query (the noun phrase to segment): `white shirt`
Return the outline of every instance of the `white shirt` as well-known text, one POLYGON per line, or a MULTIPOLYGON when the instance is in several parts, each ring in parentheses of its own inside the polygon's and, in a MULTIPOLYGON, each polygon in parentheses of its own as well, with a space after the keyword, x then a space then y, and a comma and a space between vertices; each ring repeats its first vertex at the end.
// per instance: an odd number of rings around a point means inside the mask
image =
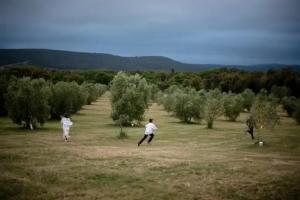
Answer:
POLYGON ((68 118, 62 117, 61 122, 63 128, 71 128, 69 127, 73 125, 73 124, 71 120, 69 119, 71 118, 68 118))
POLYGON ((154 123, 148 123, 147 125, 146 123, 145 129, 146 127, 145 131, 145 135, 153 134, 156 129, 157 131, 157 128, 154 123))

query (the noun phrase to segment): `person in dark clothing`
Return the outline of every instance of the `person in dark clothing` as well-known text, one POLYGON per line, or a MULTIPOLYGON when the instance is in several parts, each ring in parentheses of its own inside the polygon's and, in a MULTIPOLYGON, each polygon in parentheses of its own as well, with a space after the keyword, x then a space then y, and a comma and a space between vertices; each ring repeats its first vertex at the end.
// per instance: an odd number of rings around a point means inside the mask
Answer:
POLYGON ((254 121, 252 117, 251 116, 246 120, 247 130, 246 128, 246 133, 249 133, 251 135, 252 141, 254 138, 254 121))

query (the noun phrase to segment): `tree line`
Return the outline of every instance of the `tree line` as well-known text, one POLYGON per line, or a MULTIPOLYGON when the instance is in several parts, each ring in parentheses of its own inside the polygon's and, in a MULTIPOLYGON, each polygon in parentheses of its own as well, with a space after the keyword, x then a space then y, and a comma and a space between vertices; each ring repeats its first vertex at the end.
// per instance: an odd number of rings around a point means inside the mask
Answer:
MULTIPOLYGON (((230 121, 236 121, 241 112, 245 111, 250 112, 257 97, 262 95, 269 96, 270 102, 276 102, 276 98, 266 92, 266 90, 262 90, 256 95, 252 90, 248 89, 244 90, 242 93, 236 94, 231 92, 222 92, 218 89, 208 90, 203 90, 197 91, 193 88, 187 87, 185 88, 176 86, 172 86, 165 91, 159 94, 158 103, 162 104, 167 112, 172 114, 184 122, 189 123, 195 122, 200 123, 204 119, 207 123, 207 128, 212 128, 214 123, 215 119, 223 115, 230 121)), ((275 108, 277 104, 273 103, 273 108, 275 108)))
POLYGON ((288 96, 286 87, 273 86, 270 93, 266 89, 262 89, 257 93, 248 88, 240 93, 233 93, 232 91, 224 92, 217 88, 208 90, 202 89, 197 91, 196 88, 173 85, 163 91, 159 90, 158 86, 147 82, 146 79, 138 74, 133 75, 123 72, 119 72, 112 81, 110 86, 112 111, 111 116, 116 123, 120 124, 122 133, 122 126, 139 124, 143 120, 144 114, 151 102, 151 99, 162 105, 167 112, 185 123, 197 123, 201 124, 202 120, 206 121, 206 125, 209 129, 213 128, 215 122, 218 117, 224 116, 230 121, 236 121, 241 112, 248 112, 247 124, 251 129, 256 128, 258 142, 262 140, 260 134, 264 128, 271 129, 278 124, 280 119, 277 110, 281 106, 287 111, 288 115, 292 117, 300 124, 300 100, 293 96, 288 96))
MULTIPOLYGON (((288 115, 298 119, 299 101, 300 73, 291 69, 273 70, 266 72, 249 72, 233 69, 215 69, 197 73, 183 72, 119 72, 94 70, 78 71, 48 70, 31 66, 25 67, 13 67, 0 70, 0 114, 11 116, 19 124, 21 116, 12 116, 13 108, 16 104, 7 100, 15 98, 20 102, 27 102, 23 99, 44 95, 39 102, 33 103, 38 106, 44 97, 46 103, 41 103, 40 109, 50 113, 50 117, 56 119, 63 113, 76 113, 82 105, 91 103, 106 85, 110 88, 111 94, 112 111, 111 116, 114 121, 121 121, 123 125, 141 122, 144 110, 148 108, 150 100, 160 96, 155 100, 164 105, 167 112, 172 112, 181 120, 187 122, 206 120, 208 125, 213 127, 214 119, 223 114, 230 120, 234 121, 242 110, 250 111, 256 98, 264 91, 278 104, 282 104, 288 115), (63 103, 59 100, 61 96, 65 97, 63 103)), ((40 116, 33 120, 42 124, 47 117, 40 116)), ((27 116, 27 121, 33 117, 27 116)))
POLYGON ((74 81, 70 82, 61 81, 53 83, 42 78, 33 79, 29 77, 25 77, 21 78, 11 77, 8 83, 7 91, 4 95, 4 100, 5 102, 4 107, 7 111, 7 115, 11 118, 14 123, 21 125, 25 128, 34 129, 44 124, 48 119, 60 119, 60 116, 73 114, 79 111, 83 105, 90 104, 94 101, 106 91, 106 85, 83 82, 81 85, 74 81))
POLYGON ((297 71, 290 68, 286 68, 278 70, 270 70, 266 72, 254 72, 244 71, 237 69, 233 69, 221 68, 219 69, 215 69, 198 72, 173 72, 175 71, 167 72, 140 72, 142 76, 146 78, 146 80, 152 83, 156 83, 161 90, 164 90, 168 88, 173 85, 176 85, 186 87, 191 87, 197 90, 203 89, 208 90, 217 88, 224 92, 231 91, 235 93, 240 93, 246 89, 250 89, 254 92, 257 93, 263 88, 270 92, 273 86, 286 87, 288 95, 300 97, 300 71, 297 71))
MULTIPOLYGON (((160 90, 164 90, 173 85, 195 88, 197 91, 203 89, 208 90, 217 88, 224 92, 232 91, 234 93, 240 93, 248 88, 257 93, 263 88, 270 92, 274 86, 285 87, 289 96, 300 97, 300 71, 294 70, 290 68, 285 68, 278 70, 270 70, 266 72, 255 72, 243 71, 238 69, 218 68, 220 69, 215 69, 197 72, 176 72, 172 70, 168 72, 164 71, 140 71, 126 72, 131 75, 138 74, 142 77, 149 83, 157 85, 160 90)), ((20 77, 27 76, 33 78, 43 78, 46 80, 50 80, 54 83, 58 81, 74 81, 80 84, 83 82, 99 83, 107 85, 113 80, 114 76, 118 73, 117 71, 101 70, 55 70, 40 68, 33 66, 22 66, 11 67, 0 70, 0 78, 13 76, 20 77)))
MULTIPOLYGON (((184 122, 189 123, 195 122, 200 123, 204 119, 207 123, 207 128, 212 128, 216 118, 223 115, 230 121, 236 121, 241 112, 250 112, 251 116, 259 116, 257 113, 265 112, 265 119, 273 122, 279 117, 276 111, 278 106, 282 105, 287 112, 289 116, 294 117, 297 122, 300 123, 299 115, 300 111, 300 100, 293 96, 288 96, 287 87, 273 86, 270 93, 265 89, 261 89, 257 94, 248 88, 240 93, 233 93, 232 91, 224 92, 217 88, 208 90, 202 89, 198 91, 194 88, 174 85, 163 91, 159 90, 158 86, 147 82, 146 79, 137 74, 131 75, 124 72, 119 72, 112 81, 110 89, 111 93, 112 117, 115 120, 119 120, 121 115, 127 119, 124 124, 130 124, 134 121, 141 121, 144 113, 148 106, 151 98, 164 106, 165 110, 184 122)), ((257 124, 263 123, 262 117, 257 124)))

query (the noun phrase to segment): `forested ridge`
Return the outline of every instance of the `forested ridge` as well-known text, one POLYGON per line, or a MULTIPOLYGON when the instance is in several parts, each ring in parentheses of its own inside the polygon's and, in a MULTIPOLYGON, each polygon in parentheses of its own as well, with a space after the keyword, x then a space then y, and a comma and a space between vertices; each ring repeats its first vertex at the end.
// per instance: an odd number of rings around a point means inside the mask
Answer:
POLYGON ((212 64, 190 64, 177 61, 167 57, 159 56, 149 56, 129 57, 125 57, 103 53, 90 53, 43 49, 0 49, 0 66, 4 66, 14 64, 25 64, 36 65, 41 67, 59 69, 98 69, 135 71, 137 70, 142 71, 168 71, 172 69, 179 71, 185 71, 196 72, 216 68, 234 68, 249 71, 266 71, 270 69, 279 69, 287 67, 299 70, 300 66, 298 65, 272 64, 248 65, 223 65, 211 63, 212 64))

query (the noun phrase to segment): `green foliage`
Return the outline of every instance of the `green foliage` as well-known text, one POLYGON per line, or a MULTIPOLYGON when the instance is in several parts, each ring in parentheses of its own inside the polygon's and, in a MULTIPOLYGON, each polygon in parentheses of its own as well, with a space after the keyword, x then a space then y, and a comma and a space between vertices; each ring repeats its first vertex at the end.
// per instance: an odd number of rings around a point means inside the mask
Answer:
POLYGON ((8 116, 16 123, 22 125, 27 128, 33 129, 37 127, 38 124, 43 125, 48 118, 50 109, 49 104, 49 99, 51 95, 51 91, 48 85, 44 79, 36 79, 32 80, 28 77, 26 78, 16 79, 11 81, 8 88, 7 95, 6 103, 8 111, 8 116))
POLYGON ((51 78, 52 73, 50 70, 44 69, 41 68, 36 66, 30 65, 21 65, 15 64, 17 65, 13 65, 8 68, 1 69, 0 72, 3 75, 7 75, 5 76, 10 77, 14 76, 19 78, 28 77, 33 78, 31 79, 43 78, 46 80, 52 79, 51 78))
POLYGON ((158 105, 163 105, 163 99, 164 93, 162 91, 158 91, 156 95, 156 99, 155 99, 158 105))
POLYGON ((175 109, 175 104, 176 98, 175 94, 176 94, 182 90, 178 87, 179 86, 173 85, 166 90, 165 91, 163 95, 162 93, 159 99, 160 99, 161 104, 163 104, 165 110, 169 113, 174 111, 175 109))
POLYGON ((195 89, 188 88, 184 88, 186 89, 178 91, 175 95, 174 110, 175 115, 181 120, 188 123, 192 121, 192 119, 201 121, 203 117, 203 113, 204 97, 200 96, 195 89))
POLYGON ((79 84, 82 84, 84 81, 84 77, 80 74, 77 72, 75 72, 71 71, 73 72, 68 71, 70 72, 65 72, 65 73, 62 80, 66 82, 75 82, 79 84))
POLYGON ((113 78, 113 74, 108 72, 100 71, 96 71, 98 72, 92 72, 95 74, 94 79, 93 77, 94 82, 106 85, 108 85, 113 78))
POLYGON ((124 139, 128 138, 128 137, 127 133, 123 130, 123 124, 126 124, 129 120, 127 115, 125 115, 121 114, 119 117, 119 119, 117 121, 119 125, 120 128, 118 136, 119 139, 124 139))
MULTIPOLYGON (((184 87, 192 87, 197 90, 204 89, 208 90, 218 88, 226 92, 231 91, 235 93, 239 93, 248 88, 257 93, 262 88, 266 88, 269 92, 272 91, 275 96, 281 100, 284 95, 289 94, 299 98, 300 92, 300 72, 289 68, 277 70, 270 70, 266 72, 247 72, 236 69, 216 68, 197 73, 189 72, 173 72, 138 71, 138 73, 150 83, 157 85, 163 91, 172 85, 176 85, 184 87)), ((32 78, 43 78, 46 80, 50 80, 54 83, 61 81, 76 81, 79 85, 83 82, 99 83, 108 85, 116 73, 116 71, 92 70, 77 71, 71 70, 49 70, 27 65, 17 65, 4 68, 0 73, 7 75, 8 79, 12 76, 21 77, 28 76, 32 78)))
POLYGON ((66 113, 68 115, 76 113, 87 101, 87 99, 89 95, 88 91, 86 91, 86 87, 82 86, 80 86, 75 82, 59 82, 52 86, 52 95, 50 103, 51 107, 51 117, 55 119, 59 119, 60 116, 66 113))
POLYGON ((276 110, 276 106, 271 102, 263 100, 262 100, 258 97, 255 101, 251 109, 251 115, 255 121, 256 127, 257 128, 272 128, 278 123, 279 117, 276 110))
POLYGON ((255 98, 255 93, 250 89, 248 88, 244 90, 241 94, 241 95, 243 99, 243 108, 247 110, 248 111, 250 111, 252 105, 255 98))
MULTIPOLYGON (((271 129, 277 124, 279 123, 279 117, 277 113, 276 107, 276 103, 270 99, 264 92, 260 92, 257 96, 251 108, 251 116, 254 121, 254 125, 256 129, 260 132, 260 129, 265 129, 263 128, 271 129)), ((258 140, 262 140, 261 139, 258 135, 258 140)))
POLYGON ((160 92, 160 90, 157 85, 153 84, 150 84, 149 88, 150 86, 150 95, 151 93, 150 98, 152 100, 157 100, 158 96, 158 92, 160 92))
MULTIPOLYGON (((48 83, 43 79, 17 78, 11 75, 12 79, 9 87, 6 75, 0 75, 0 89, 5 93, 0 95, 3 99, 4 94, 7 93, 6 103, 3 102, 5 109, 9 109, 9 115, 15 123, 22 124, 27 127, 34 126, 35 128, 37 124, 43 124, 45 120, 49 118, 49 111, 53 119, 59 119, 62 114, 72 114, 77 112, 84 104, 93 102, 106 91, 107 86, 100 84, 86 83, 79 85, 75 82, 64 82, 60 81, 55 84, 48 83)), ((0 111, 5 112, 4 108, 0 111)))
POLYGON ((92 102, 96 101, 99 95, 99 91, 95 84, 91 83, 86 83, 85 81, 82 85, 88 93, 87 99, 86 102, 87 104, 91 104, 92 102))
POLYGON ((107 85, 97 83, 96 85, 95 83, 95 87, 96 87, 98 91, 98 95, 99 97, 103 95, 107 90, 107 85))
POLYGON ((223 73, 221 77, 218 77, 221 79, 218 87, 223 91, 227 92, 231 91, 238 92, 236 93, 242 92, 245 87, 245 85, 242 80, 241 78, 241 74, 235 69, 231 69, 227 71, 230 73, 223 73))
POLYGON ((204 118, 207 122, 208 128, 212 128, 214 120, 218 117, 223 114, 223 96, 220 90, 217 89, 206 92, 203 90, 198 91, 198 92, 194 89, 190 88, 186 88, 182 89, 174 85, 165 91, 165 93, 161 95, 159 102, 161 102, 167 112, 172 112, 181 120, 188 123, 192 121, 192 120, 196 120, 200 121, 204 118))
POLYGON ((224 111, 223 104, 223 96, 220 90, 219 89, 215 89, 213 90, 208 91, 210 92, 205 93, 205 98, 206 98, 204 110, 204 119, 206 120, 207 124, 207 128, 213 128, 213 123, 217 117, 221 116, 222 115, 224 111))
POLYGON ((293 113, 293 117, 299 125, 300 123, 300 99, 296 99, 298 100, 295 102, 295 112, 293 113))
POLYGON ((7 110, 5 104, 5 96, 7 92, 7 90, 9 83, 8 77, 5 75, 0 75, 0 116, 3 116, 7 115, 7 110))
POLYGON ((143 116, 146 108, 148 108, 148 104, 150 96, 150 89, 145 79, 141 78, 138 74, 134 75, 130 75, 130 76, 123 72, 119 72, 114 78, 111 83, 110 89, 111 93, 112 119, 116 121, 119 120, 121 115, 124 116, 128 120, 122 121, 123 125, 129 125, 135 120, 139 122, 143 120, 143 116))
POLYGON ((236 119, 240 114, 243 110, 243 99, 241 95, 237 95, 232 93, 228 93, 228 94, 224 96, 224 102, 223 107, 224 105, 224 113, 227 118, 231 121, 236 121, 236 119))
POLYGON ((283 96, 282 103, 284 110, 286 110, 287 113, 289 117, 293 116, 294 113, 296 109, 296 99, 297 101, 296 97, 292 96, 287 97, 286 95, 284 98, 283 96))
POLYGON ((191 87, 197 90, 197 91, 203 88, 202 81, 201 77, 196 75, 197 74, 186 74, 184 77, 183 86, 187 87, 191 87))
POLYGON ((173 94, 162 94, 162 96, 160 98, 165 110, 169 113, 173 111, 174 111, 175 101, 175 95, 173 94))
POLYGON ((281 101, 282 99, 290 94, 290 89, 284 86, 279 86, 275 85, 273 86, 272 86, 271 90, 271 94, 272 94, 281 101))

